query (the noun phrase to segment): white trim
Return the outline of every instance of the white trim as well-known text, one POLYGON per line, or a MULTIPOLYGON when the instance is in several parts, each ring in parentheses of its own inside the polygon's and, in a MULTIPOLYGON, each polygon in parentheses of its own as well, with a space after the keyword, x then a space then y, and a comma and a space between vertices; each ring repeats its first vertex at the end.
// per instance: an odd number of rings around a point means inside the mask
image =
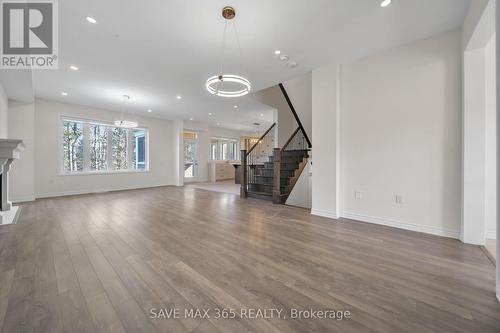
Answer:
POLYGON ((10 210, 6 211, 0 211, 0 226, 3 225, 12 224, 16 222, 17 215, 19 211, 19 206, 12 206, 12 208, 10 210))
MULTIPOLYGON (((113 121, 98 120, 71 116, 60 115, 61 122, 62 121, 84 123, 92 125, 98 125, 115 128, 119 126, 115 125, 113 121)), ((148 131, 148 127, 146 126, 139 125, 138 127, 131 128, 134 130, 144 130, 148 131)))
POLYGON ((486 238, 489 239, 496 239, 496 231, 494 230, 487 230, 486 233, 486 238))
POLYGON ((403 229, 413 231, 425 233, 440 236, 447 237, 459 239, 459 230, 454 230, 442 228, 439 227, 412 223, 385 218, 353 213, 346 212, 342 212, 341 217, 354 220, 381 225, 403 229))
POLYGON ((36 195, 36 199, 43 198, 47 198, 67 196, 77 195, 90 194, 107 193, 105 192, 121 191, 130 190, 143 189, 159 187, 170 186, 176 186, 173 184, 158 184, 156 185, 150 185, 130 186, 112 187, 104 189, 89 189, 85 190, 67 191, 60 192, 44 193, 40 193, 36 195))
POLYGON ((340 216, 339 216, 338 212, 334 211, 330 211, 318 209, 312 209, 311 212, 312 215, 324 217, 332 219, 339 219, 340 216))
POLYGON ((29 202, 32 202, 36 200, 36 197, 33 195, 27 195, 29 196, 12 197, 11 200, 14 204, 29 202))
POLYGON ((109 175, 116 174, 145 173, 149 173, 150 171, 151 170, 129 169, 123 169, 121 170, 111 170, 107 171, 103 170, 89 171, 85 171, 77 172, 79 171, 69 172, 63 172, 57 175, 58 176, 62 177, 69 176, 78 176, 99 175, 109 175))

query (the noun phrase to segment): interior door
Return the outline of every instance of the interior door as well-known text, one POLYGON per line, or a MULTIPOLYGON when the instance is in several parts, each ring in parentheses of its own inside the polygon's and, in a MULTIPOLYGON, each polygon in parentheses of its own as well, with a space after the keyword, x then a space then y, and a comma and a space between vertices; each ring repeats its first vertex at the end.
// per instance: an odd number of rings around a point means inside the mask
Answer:
POLYGON ((184 140, 184 162, 185 166, 184 173, 184 182, 192 182, 197 181, 197 142, 194 140, 184 140))

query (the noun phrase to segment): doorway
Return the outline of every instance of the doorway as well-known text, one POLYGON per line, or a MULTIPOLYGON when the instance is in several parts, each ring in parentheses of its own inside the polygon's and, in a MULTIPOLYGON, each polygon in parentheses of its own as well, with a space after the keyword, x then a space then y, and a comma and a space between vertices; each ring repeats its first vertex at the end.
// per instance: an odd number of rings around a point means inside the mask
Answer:
POLYGON ((198 174, 197 170, 198 160, 197 162, 198 148, 198 144, 196 139, 185 139, 184 142, 184 182, 196 182, 198 174))

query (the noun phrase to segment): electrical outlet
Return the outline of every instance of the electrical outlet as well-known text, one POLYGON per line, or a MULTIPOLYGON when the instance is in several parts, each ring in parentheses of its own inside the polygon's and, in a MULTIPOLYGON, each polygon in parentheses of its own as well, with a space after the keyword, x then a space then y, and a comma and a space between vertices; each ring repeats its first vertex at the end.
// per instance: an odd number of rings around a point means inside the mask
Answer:
POLYGON ((359 199, 358 200, 362 198, 361 192, 359 191, 355 191, 354 194, 355 199, 359 199))
POLYGON ((404 204, 404 199, 402 195, 398 194, 396 194, 395 198, 396 204, 404 204))

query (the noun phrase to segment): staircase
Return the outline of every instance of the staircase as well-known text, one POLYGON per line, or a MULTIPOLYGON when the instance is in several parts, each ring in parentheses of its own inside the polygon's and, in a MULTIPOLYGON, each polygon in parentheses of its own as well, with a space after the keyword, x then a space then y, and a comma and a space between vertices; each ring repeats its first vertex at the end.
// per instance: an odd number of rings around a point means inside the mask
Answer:
POLYGON ((275 142, 276 132, 276 122, 271 126, 257 141, 248 151, 244 150, 241 151, 241 164, 242 168, 241 177, 241 198, 252 197, 272 201, 276 204, 285 204, 295 185, 301 174, 308 162, 309 152, 312 147, 311 143, 297 114, 283 85, 279 84, 282 93, 295 119, 298 126, 289 138, 282 148, 276 148, 275 142))
MULTIPOLYGON (((309 150, 292 150, 288 151, 283 151, 281 155, 281 161, 279 162, 280 172, 280 180, 279 203, 284 204, 288 198, 299 177, 307 163, 308 155, 309 150)), ((268 157, 268 162, 264 162, 264 164, 255 166, 252 180, 249 181, 247 191, 249 197, 253 197, 271 201, 273 201, 274 181, 275 157, 274 155, 268 157)))

